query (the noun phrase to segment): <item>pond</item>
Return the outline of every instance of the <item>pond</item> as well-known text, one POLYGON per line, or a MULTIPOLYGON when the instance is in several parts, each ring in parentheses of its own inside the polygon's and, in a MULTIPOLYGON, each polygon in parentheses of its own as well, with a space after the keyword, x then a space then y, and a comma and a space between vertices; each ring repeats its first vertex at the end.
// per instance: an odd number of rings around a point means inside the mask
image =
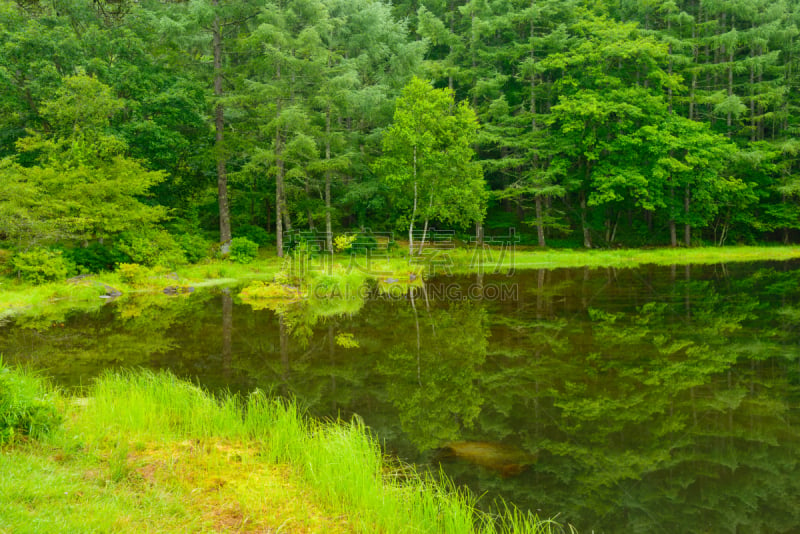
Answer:
POLYGON ((188 295, 123 298, 91 312, 21 318, 0 328, 0 352, 8 363, 24 362, 41 369, 65 387, 84 385, 105 368, 143 367, 170 370, 214 390, 249 391, 256 388, 296 398, 316 417, 362 418, 390 453, 424 468, 443 469, 455 482, 471 487, 488 509, 498 497, 586 532, 782 532, 800 529, 800 262, 624 269, 565 269, 433 278, 410 291, 380 291, 373 286, 366 299, 322 310, 306 306, 260 311, 240 300, 237 289, 198 291, 188 295))

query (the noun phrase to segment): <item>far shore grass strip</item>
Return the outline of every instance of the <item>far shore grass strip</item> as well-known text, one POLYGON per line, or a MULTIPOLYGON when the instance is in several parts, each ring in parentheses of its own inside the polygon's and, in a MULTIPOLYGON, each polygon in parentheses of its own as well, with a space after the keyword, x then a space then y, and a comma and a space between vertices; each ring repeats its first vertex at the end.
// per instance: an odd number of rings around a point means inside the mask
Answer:
MULTIPOLYGON (((483 263, 484 269, 494 268, 537 269, 546 269, 592 267, 632 268, 649 264, 665 266, 673 265, 704 264, 767 261, 785 261, 800 258, 800 246, 782 246, 778 247, 726 247, 642 249, 596 250, 564 250, 554 249, 541 251, 533 250, 490 250, 488 254, 484 254, 483 263)), ((468 272, 476 271, 479 266, 477 255, 473 252, 457 250, 451 253, 456 270, 468 272)))

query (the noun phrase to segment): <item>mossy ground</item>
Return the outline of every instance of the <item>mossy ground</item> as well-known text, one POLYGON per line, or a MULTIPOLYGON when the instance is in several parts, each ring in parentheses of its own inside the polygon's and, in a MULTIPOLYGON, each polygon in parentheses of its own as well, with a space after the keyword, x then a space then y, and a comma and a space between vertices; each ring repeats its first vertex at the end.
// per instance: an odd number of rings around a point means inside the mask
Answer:
POLYGON ((86 451, 50 444, 29 443, 5 450, 0 455, 0 503, 0 532, 16 533, 69 532, 321 532, 342 533, 355 531, 348 517, 318 501, 313 493, 309 492, 288 465, 270 465, 259 459, 259 451, 250 444, 216 439, 162 442, 113 442, 86 451))

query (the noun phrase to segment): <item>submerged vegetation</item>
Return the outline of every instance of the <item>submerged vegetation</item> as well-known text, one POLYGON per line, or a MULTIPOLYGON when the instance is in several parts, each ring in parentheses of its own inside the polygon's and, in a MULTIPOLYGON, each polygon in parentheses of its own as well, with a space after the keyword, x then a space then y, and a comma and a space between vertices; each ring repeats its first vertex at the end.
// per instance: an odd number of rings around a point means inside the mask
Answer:
POLYGON ((17 433, 0 452, 0 516, 3 526, 15 532, 95 530, 121 532, 148 530, 183 532, 188 530, 245 531, 284 529, 294 532, 420 532, 441 533, 550 532, 563 531, 558 525, 508 508, 497 517, 475 510, 475 498, 442 479, 422 475, 383 454, 378 444, 359 421, 316 421, 303 416, 295 404, 254 391, 245 398, 229 395, 215 398, 198 387, 165 373, 138 372, 102 375, 88 390, 86 398, 64 398, 48 392, 40 379, 15 369, 1 368, 0 399, 19 398, 39 410, 45 402, 50 413, 65 411, 63 428, 51 423, 25 435, 17 433), (39 395, 28 394, 32 386, 39 395))

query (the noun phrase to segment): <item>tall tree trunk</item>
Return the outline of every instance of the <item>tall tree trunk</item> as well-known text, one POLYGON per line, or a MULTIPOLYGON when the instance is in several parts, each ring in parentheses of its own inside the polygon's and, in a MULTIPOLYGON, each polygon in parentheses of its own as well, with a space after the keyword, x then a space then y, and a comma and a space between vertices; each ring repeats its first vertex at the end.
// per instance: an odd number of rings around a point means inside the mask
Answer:
MULTIPOLYGON (((674 217, 671 217, 669 221, 670 240, 670 244, 673 248, 677 247, 676 221, 674 217)), ((673 200, 676 194, 673 186, 670 190, 670 196, 673 200)))
POLYGON ((538 246, 542 248, 546 247, 546 243, 545 239, 543 219, 542 200, 541 195, 536 195, 535 200, 535 210, 536 220, 537 234, 538 246))
MULTIPOLYGON (((222 104, 219 100, 223 95, 222 82, 223 78, 222 67, 222 40, 221 23, 218 15, 215 15, 212 28, 214 78, 213 84, 215 96, 218 100, 215 108, 215 145, 218 193, 219 218, 220 230, 220 239, 223 253, 227 253, 231 239, 230 216, 227 183, 226 161, 223 148, 224 126, 224 109, 222 104)), ((212 4, 216 10, 219 0, 213 0, 212 4)))
POLYGON ((684 227, 684 243, 686 247, 691 247, 691 227, 688 221, 688 218, 690 210, 690 190, 688 185, 686 185, 684 199, 684 211, 687 221, 684 227))
POLYGON ((580 202, 581 224, 582 226, 584 245, 585 248, 592 248, 592 246, 590 230, 587 224, 587 207, 585 195, 585 192, 581 191, 579 196, 580 202))
MULTIPOLYGON (((284 162, 282 156, 282 136, 279 120, 276 128, 275 143, 276 169, 276 202, 275 206, 276 228, 276 250, 278 257, 283 257, 283 226, 284 170, 284 162)), ((281 100, 279 97, 276 102, 276 117, 279 119, 281 111, 281 100)), ((280 66, 278 66, 277 73, 278 80, 280 78, 280 66)))
MULTIPOLYGON (((310 206, 309 206, 306 213, 309 230, 313 231, 316 229, 313 217, 310 206)), ((308 176, 306 176, 304 186, 305 192, 307 200, 310 196, 310 180, 308 176)))
MULTIPOLYGON (((429 220, 429 216, 426 214, 424 222, 424 225, 422 237, 419 249, 420 256, 423 252, 424 246, 425 245, 428 228, 429 220)), ((427 213, 431 213, 431 210, 433 202, 433 197, 431 196, 427 213)))
MULTIPOLYGON (((326 166, 325 179, 325 221, 326 243, 326 248, 329 253, 333 253, 332 238, 331 209, 331 170, 326 166)), ((331 145, 330 141, 331 129, 331 114, 330 105, 329 103, 326 112, 326 136, 325 153, 326 163, 329 164, 331 155, 331 145)))
MULTIPOLYGON (((733 65, 735 46, 731 46, 728 51, 729 55, 728 60, 728 85, 727 92, 729 97, 733 96, 733 65)), ((732 113, 729 109, 727 113, 727 136, 730 138, 732 134, 732 113)), ((732 14, 731 19, 731 29, 734 29, 735 25, 735 18, 732 14)))
MULTIPOLYGON (((579 194, 580 210, 581 223, 583 235, 584 245, 585 248, 592 248, 591 234, 587 222, 587 208, 586 195, 584 190, 581 190, 579 194)), ((587 160, 585 163, 585 182, 588 186, 591 169, 591 162, 587 160)))
MULTIPOLYGON (((541 195, 535 195, 535 212, 537 232, 537 238, 538 246, 542 248, 546 247, 543 218, 542 199, 541 195)), ((535 91, 536 87, 535 69, 531 69, 530 88, 530 101, 531 127, 534 132, 537 130, 536 112, 536 95, 535 91)), ((532 64, 535 65, 535 50, 533 44, 535 33, 534 21, 531 19, 530 28, 530 35, 531 43, 530 56, 532 64)), ((538 154, 534 154, 533 161, 534 169, 536 169, 538 164, 538 154)), ((535 9, 535 0, 531 0, 531 9, 535 9)))
POLYGON ((292 232, 292 225, 290 213, 288 212, 286 200, 286 192, 284 186, 283 193, 281 201, 282 203, 282 213, 285 231, 292 232))
POLYGON ((417 210, 418 195, 417 172, 417 146, 413 146, 413 165, 414 187, 414 194, 413 207, 409 225, 409 255, 414 256, 413 232, 414 222, 417 210))
MULTIPOLYGON (((757 136, 756 117, 755 94, 756 93, 754 84, 755 80, 755 68, 753 64, 753 59, 755 56, 755 48, 752 44, 750 47, 750 55, 751 61, 749 69, 750 105, 749 104, 750 112, 750 123, 751 133, 750 138, 751 142, 755 141, 757 136)), ((755 23, 752 23, 753 29, 755 28, 755 23)))

